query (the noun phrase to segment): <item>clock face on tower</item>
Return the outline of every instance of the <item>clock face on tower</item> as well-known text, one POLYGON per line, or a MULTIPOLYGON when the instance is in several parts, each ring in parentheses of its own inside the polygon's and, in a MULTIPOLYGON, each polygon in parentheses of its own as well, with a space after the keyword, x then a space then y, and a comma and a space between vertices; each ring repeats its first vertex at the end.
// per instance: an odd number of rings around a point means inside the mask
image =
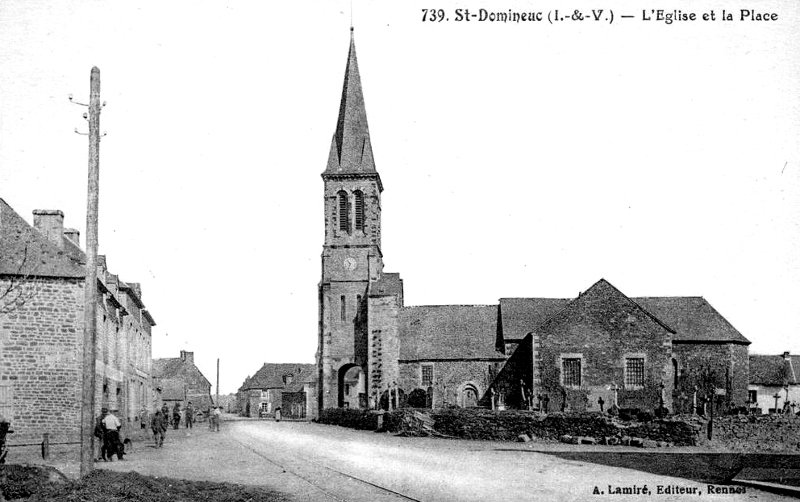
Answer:
POLYGON ((345 258, 343 263, 345 268, 346 269, 351 271, 355 269, 357 265, 357 263, 355 259, 351 257, 346 257, 348 258, 345 258))

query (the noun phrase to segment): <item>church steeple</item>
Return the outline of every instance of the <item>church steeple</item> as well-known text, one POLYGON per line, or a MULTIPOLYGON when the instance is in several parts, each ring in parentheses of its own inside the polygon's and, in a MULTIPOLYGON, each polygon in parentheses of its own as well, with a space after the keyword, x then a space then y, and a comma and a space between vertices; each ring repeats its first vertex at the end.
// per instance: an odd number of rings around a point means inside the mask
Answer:
POLYGON ((356 54, 353 31, 351 26, 351 37, 336 131, 333 136, 328 164, 324 174, 343 174, 376 173, 372 152, 364 100, 356 54))

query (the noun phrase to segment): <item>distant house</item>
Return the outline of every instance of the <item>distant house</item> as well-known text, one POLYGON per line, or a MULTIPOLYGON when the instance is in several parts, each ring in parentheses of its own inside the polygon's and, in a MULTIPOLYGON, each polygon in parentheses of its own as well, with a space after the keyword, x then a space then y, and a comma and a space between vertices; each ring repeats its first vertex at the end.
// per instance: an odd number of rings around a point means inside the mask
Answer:
POLYGON ((200 410, 206 410, 214 404, 211 395, 211 384, 195 365, 192 352, 181 350, 179 358, 162 358, 153 360, 153 375, 154 385, 161 403, 165 403, 171 408, 178 402, 183 409, 188 402, 192 402, 193 407, 200 410))
MULTIPOLYGON (((13 423, 14 440, 24 442, 41 440, 42 433, 47 432, 54 443, 73 443, 79 440, 82 393, 86 256, 81 248, 78 230, 64 228, 64 214, 58 210, 34 210, 32 227, 0 198, 0 413, 13 423)), ((155 321, 143 302, 141 285, 125 281, 108 271, 105 256, 100 255, 97 262, 98 293, 95 365, 96 390, 94 408, 98 414, 102 407, 116 410, 125 428, 153 406, 153 392, 151 384, 151 331, 155 321)))
POLYGON ((309 401, 312 397, 308 391, 309 379, 313 377, 315 364, 265 363, 252 377, 248 377, 237 392, 237 406, 241 414, 248 417, 273 416, 276 409, 280 408, 283 417, 303 419, 308 417, 309 401))
POLYGON ((785 352, 781 355, 749 355, 750 375, 748 390, 748 400, 751 407, 760 410, 763 414, 776 412, 776 401, 778 411, 782 411, 786 403, 800 405, 800 356, 794 355, 785 352))

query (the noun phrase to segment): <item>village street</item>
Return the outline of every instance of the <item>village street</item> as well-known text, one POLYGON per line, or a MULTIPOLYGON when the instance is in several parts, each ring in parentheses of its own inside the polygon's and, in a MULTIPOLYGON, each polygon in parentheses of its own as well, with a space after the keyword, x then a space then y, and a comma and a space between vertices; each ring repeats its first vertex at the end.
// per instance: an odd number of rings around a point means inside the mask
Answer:
MULTIPOLYGON (((609 489, 637 487, 659 500, 685 500, 687 495, 657 494, 658 487, 696 491, 706 500, 790 500, 748 488, 744 495, 709 495, 707 485, 683 479, 655 475, 627 469, 566 460, 533 451, 533 444, 466 441, 425 438, 407 438, 302 422, 247 421, 224 421, 221 433, 211 433, 202 424, 188 436, 185 429, 169 431, 163 449, 155 449, 150 442, 137 444, 123 462, 97 463, 98 468, 122 471, 134 470, 147 475, 270 486, 303 501, 378 501, 412 500, 427 501, 560 500, 585 500, 592 497, 595 487, 607 497, 609 489)), ((626 500, 640 499, 644 493, 622 496, 626 500)))

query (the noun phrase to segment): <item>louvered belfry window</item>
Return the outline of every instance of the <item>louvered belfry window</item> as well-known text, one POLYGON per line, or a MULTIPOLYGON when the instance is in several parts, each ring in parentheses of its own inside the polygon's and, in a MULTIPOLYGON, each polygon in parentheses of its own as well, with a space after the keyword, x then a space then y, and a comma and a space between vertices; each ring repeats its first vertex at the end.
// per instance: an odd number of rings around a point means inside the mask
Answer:
POLYGON ((349 219, 348 197, 346 192, 341 191, 338 193, 339 219, 339 230, 349 232, 349 219))
POLYGON ((364 197, 362 191, 354 191, 355 203, 355 230, 364 230, 364 197))
POLYGON ((566 387, 580 387, 581 383, 581 358, 564 358, 562 361, 562 375, 563 385, 566 387))

